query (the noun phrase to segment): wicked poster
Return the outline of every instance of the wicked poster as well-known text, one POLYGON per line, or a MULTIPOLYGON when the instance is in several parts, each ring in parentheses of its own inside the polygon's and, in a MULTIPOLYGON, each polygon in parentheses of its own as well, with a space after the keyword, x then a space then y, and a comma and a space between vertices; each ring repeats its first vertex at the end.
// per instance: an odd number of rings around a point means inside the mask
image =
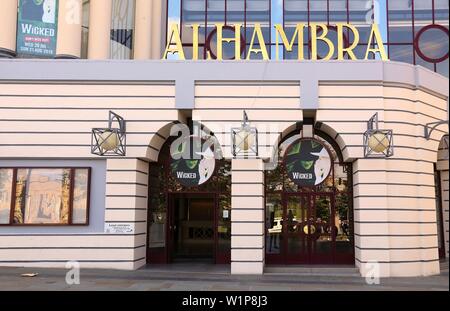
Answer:
POLYGON ((189 187, 193 187, 201 185, 208 181, 213 175, 215 170, 216 164, 215 154, 212 146, 201 139, 196 137, 190 137, 177 144, 171 153, 171 167, 170 167, 172 175, 184 186, 189 187))
POLYGON ((37 57, 46 57, 51 58, 55 56, 56 52, 57 28, 57 20, 58 0, 19 0, 17 31, 17 52, 18 56, 37 57))
POLYGON ((300 186, 316 186, 322 184, 328 176, 330 174, 332 162, 332 158, 329 151, 321 142, 314 139, 300 139, 291 144, 288 148, 284 157, 284 162, 289 178, 296 184, 300 186))

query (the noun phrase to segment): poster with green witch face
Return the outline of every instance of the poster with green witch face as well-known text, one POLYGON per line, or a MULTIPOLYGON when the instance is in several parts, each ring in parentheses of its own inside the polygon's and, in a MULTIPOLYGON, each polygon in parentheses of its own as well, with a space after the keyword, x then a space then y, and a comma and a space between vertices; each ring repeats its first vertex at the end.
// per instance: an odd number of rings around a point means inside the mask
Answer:
POLYGON ((319 185, 325 181, 331 171, 332 159, 331 155, 326 147, 319 141, 312 139, 300 139, 291 144, 286 151, 284 158, 284 162, 288 176, 293 182, 299 186, 305 187, 306 186, 315 186, 319 185))
POLYGON ((37 57, 54 57, 56 53, 58 0, 19 0, 19 4, 17 28, 17 50, 18 56, 37 57))
POLYGON ((197 137, 191 137, 183 141, 176 146, 171 153, 171 159, 170 168, 172 176, 176 178, 183 186, 190 187, 195 187, 206 183, 213 175, 215 170, 216 164, 215 154, 212 147, 206 143, 201 139, 197 137))

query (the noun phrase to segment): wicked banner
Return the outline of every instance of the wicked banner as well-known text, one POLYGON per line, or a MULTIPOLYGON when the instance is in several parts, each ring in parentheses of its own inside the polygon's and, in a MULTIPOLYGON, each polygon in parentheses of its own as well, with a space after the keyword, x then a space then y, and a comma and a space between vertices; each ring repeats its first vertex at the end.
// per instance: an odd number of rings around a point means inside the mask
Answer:
POLYGON ((314 139, 300 139, 290 145, 286 152, 284 159, 285 166, 289 177, 294 183, 300 186, 317 186, 324 182, 330 173, 332 164, 331 155, 327 148, 321 142, 314 139))
POLYGON ((189 187, 193 187, 201 185, 208 181, 213 176, 216 166, 216 162, 214 150, 214 146, 197 137, 192 136, 185 139, 174 142, 174 147, 171 151, 171 174, 184 186, 189 187))
POLYGON ((17 52, 19 56, 23 55, 41 57, 54 57, 56 53, 57 25, 57 20, 58 0, 19 0, 19 5, 17 29, 17 52))

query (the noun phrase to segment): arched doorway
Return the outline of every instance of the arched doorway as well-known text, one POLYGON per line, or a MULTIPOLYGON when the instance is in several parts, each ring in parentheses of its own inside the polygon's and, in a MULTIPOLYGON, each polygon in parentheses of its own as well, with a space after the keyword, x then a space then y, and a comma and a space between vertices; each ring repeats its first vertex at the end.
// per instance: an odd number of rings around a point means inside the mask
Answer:
POLYGON ((448 162, 449 158, 449 138, 448 134, 443 136, 438 147, 437 162, 434 166, 434 177, 436 205, 436 219, 438 243, 439 259, 444 260, 442 259, 448 258, 448 243, 449 239, 448 214, 448 210, 449 174, 449 166, 448 162))
MULTIPOLYGON (((171 146, 179 137, 169 137, 162 147, 159 153, 158 162, 150 164, 149 173, 148 226, 147 243, 147 263, 170 263, 180 261, 198 261, 216 263, 230 263, 231 235, 231 163, 223 159, 215 159, 214 172, 208 180, 203 182, 196 179, 194 183, 190 184, 178 177, 174 170, 174 162, 171 152, 171 146)), ((198 167, 200 160, 191 160, 185 169, 189 170, 198 167)), ((180 165, 187 165, 183 161, 180 165)))
MULTIPOLYGON (((266 199, 266 263, 271 264, 354 264, 354 255, 352 173, 352 164, 344 162, 338 145, 324 132, 315 129, 315 136, 307 140, 303 140, 298 132, 288 135, 279 145, 279 156, 277 169, 270 171, 266 171, 265 181, 266 199), (291 163, 286 161, 293 149, 310 148, 306 143, 311 143, 313 148, 322 149, 324 154, 328 151, 330 162, 328 175, 322 176, 323 180, 317 180, 309 185, 303 185, 293 180, 294 176, 289 173, 291 163), (303 146, 298 144, 303 141, 303 146)), ((299 163, 314 173, 313 162, 300 158, 299 163)), ((315 156, 320 155, 312 151, 315 156)))

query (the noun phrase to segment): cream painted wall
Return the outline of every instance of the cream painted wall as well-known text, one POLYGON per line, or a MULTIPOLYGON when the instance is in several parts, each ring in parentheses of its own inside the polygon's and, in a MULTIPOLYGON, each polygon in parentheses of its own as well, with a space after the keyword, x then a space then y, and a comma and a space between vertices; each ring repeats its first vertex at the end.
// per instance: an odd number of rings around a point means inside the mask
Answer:
POLYGON ((2 30, 0 33, 0 50, 3 49, 11 56, 15 55, 16 47, 16 39, 17 17, 17 12, 18 0, 3 0, 0 6, 0 29, 2 30))
MULTIPOLYGON (((0 266, 51 267, 65 268, 67 261, 79 261, 81 268, 92 268, 135 269, 143 265, 145 260, 146 226, 146 209, 147 199, 146 186, 148 178, 148 165, 145 161, 134 159, 107 159, 106 164, 106 170, 100 171, 97 165, 92 167, 92 174, 97 176, 92 181, 91 191, 96 191, 91 193, 89 217, 90 222, 89 226, 65 227, 0 227, 0 266), (134 232, 119 234, 109 233, 104 230, 105 223, 123 223, 123 222, 135 224, 134 232), (100 192, 102 182, 106 183, 104 193, 100 192), (106 197, 98 201, 99 192, 106 197)), ((75 161, 77 166, 91 166, 95 162, 99 162, 97 157, 97 161, 75 161)), ((64 165, 71 165, 67 159, 64 165)), ((57 167, 57 162, 50 164, 57 167)), ((4 163, 0 158, 0 166, 4 163)), ((21 163, 19 159, 14 163, 21 163)), ((24 165, 31 162, 27 160, 24 165)))
POLYGON ((232 198, 231 220, 232 226, 231 230, 232 234, 231 239, 231 274, 262 274, 264 270, 265 252, 264 234, 265 222, 264 183, 263 161, 260 159, 232 159, 232 188, 231 192, 232 198))
MULTIPOLYGON (((121 115, 127 120, 127 156, 122 159, 107 159, 106 221, 136 222, 136 236, 107 236, 97 239, 87 236, 68 237, 66 242, 72 245, 99 247, 95 250, 64 250, 65 237, 55 235, 42 238, 0 235, 0 244, 20 248, 14 251, 0 253, 0 261, 9 261, 8 265, 15 265, 14 260, 39 258, 43 262, 20 265, 58 266, 45 260, 77 259, 86 261, 87 266, 133 269, 145 264, 146 206, 147 202, 146 183, 147 162, 156 160, 161 146, 169 134, 170 124, 175 121, 184 122, 184 115, 175 108, 176 91, 174 82, 117 82, 113 83, 84 81, 49 83, 30 83, 26 81, 0 81, 0 158, 67 158, 90 159, 90 132, 92 127, 106 127, 109 109, 121 115), (57 248, 44 251, 24 250, 29 245, 50 245, 57 248), (125 250, 101 250, 105 246, 119 244, 130 248, 125 250)), ((366 270, 364 264, 372 260, 380 262, 381 276, 411 276, 439 274, 439 264, 437 260, 433 165, 437 160, 437 152, 441 136, 449 130, 444 126, 435 131, 429 141, 423 139, 423 123, 447 118, 447 102, 444 96, 411 85, 376 81, 336 83, 327 81, 320 84, 317 119, 322 125, 321 129, 337 139, 346 161, 353 161, 356 257, 356 264, 364 275, 366 270), (375 112, 379 113, 381 127, 394 130, 395 156, 388 159, 363 159, 362 141, 367 121, 375 112)), ((287 82, 259 81, 206 82, 196 81, 195 86, 195 107, 192 111, 192 120, 199 121, 215 133, 227 158, 231 158, 230 129, 241 125, 243 108, 247 111, 251 124, 259 129, 260 158, 268 159, 275 145, 299 121, 303 121, 302 100, 298 83, 287 82)), ((237 263, 231 266, 235 273, 249 272, 262 273, 263 253, 249 253, 249 243, 263 247, 264 222, 244 223, 250 219, 263 218, 264 197, 254 197, 250 192, 260 193, 264 173, 238 171, 233 172, 233 207, 237 212, 233 217, 232 260, 237 263), (253 182, 247 187, 236 186, 243 181, 253 182), (244 263, 246 257, 253 259, 252 263, 244 263), (257 210, 244 210, 253 207, 257 210)), ((247 162, 233 161, 233 168, 260 164, 261 159, 247 162)))
POLYGON ((447 119, 447 100, 422 89, 417 89, 410 86, 368 82, 361 85, 335 84, 328 82, 320 86, 320 106, 316 120, 323 123, 323 129, 336 138, 341 147, 345 159, 353 162, 355 241, 356 264, 364 275, 372 267, 368 265, 373 261, 378 261, 381 276, 406 276, 439 274, 439 265, 437 247, 437 234, 434 192, 434 164, 440 139, 448 129, 443 126, 435 131, 429 141, 423 137, 424 123, 447 119), (387 159, 363 159, 363 134, 366 129, 366 122, 377 111, 379 116, 380 128, 394 130, 394 157, 387 159))

